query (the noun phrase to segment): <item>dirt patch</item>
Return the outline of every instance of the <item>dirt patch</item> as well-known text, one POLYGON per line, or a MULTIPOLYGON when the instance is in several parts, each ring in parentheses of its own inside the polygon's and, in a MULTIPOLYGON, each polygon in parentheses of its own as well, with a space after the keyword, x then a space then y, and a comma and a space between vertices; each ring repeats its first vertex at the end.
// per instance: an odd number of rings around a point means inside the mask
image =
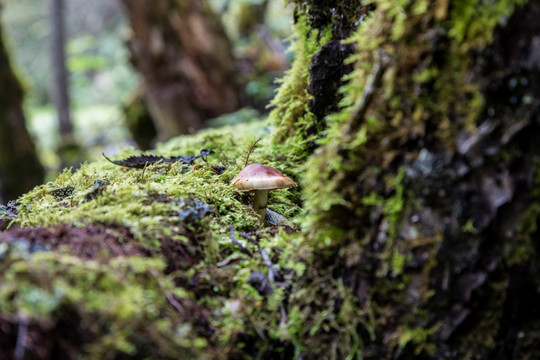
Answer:
POLYGON ((14 245, 23 247, 30 252, 55 250, 61 247, 65 247, 74 255, 83 259, 105 261, 113 257, 120 256, 150 256, 151 252, 136 241, 128 230, 119 226, 109 226, 94 224, 82 227, 76 227, 62 224, 53 227, 45 228, 31 228, 13 229, 0 233, 0 243, 8 243, 14 245))

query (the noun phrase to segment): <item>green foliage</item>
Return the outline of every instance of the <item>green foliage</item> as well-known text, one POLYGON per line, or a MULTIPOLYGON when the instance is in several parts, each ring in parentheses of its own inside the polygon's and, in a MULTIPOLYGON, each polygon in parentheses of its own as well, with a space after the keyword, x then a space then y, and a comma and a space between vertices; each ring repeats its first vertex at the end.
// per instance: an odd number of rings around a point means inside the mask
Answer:
MULTIPOLYGON (((71 72, 70 82, 73 105, 78 106, 92 104, 120 104, 125 93, 131 91, 136 84, 137 79, 129 64, 128 53, 120 33, 125 21, 121 13, 120 5, 113 2, 99 1, 93 2, 73 1, 66 4, 66 31, 68 36, 67 51, 67 64, 71 72), (101 14, 101 16, 88 17, 88 13, 101 14)), ((49 32, 48 4, 45 6, 34 0, 9 1, 2 12, 9 37, 17 46, 13 48, 15 58, 24 69, 24 73, 28 74, 28 101, 31 106, 41 106, 49 101, 50 73, 44 65, 48 62, 50 41, 49 32)))

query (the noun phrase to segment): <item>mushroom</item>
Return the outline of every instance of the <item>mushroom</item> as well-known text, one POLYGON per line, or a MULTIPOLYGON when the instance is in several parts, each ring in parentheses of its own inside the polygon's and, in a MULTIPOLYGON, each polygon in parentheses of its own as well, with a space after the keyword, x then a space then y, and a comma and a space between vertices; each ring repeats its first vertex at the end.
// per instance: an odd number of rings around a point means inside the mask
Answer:
POLYGON ((271 190, 289 187, 296 186, 295 182, 290 178, 282 174, 273 168, 272 167, 260 164, 250 164, 243 169, 232 179, 231 184, 239 190, 244 192, 249 191, 254 191, 254 196, 253 205, 254 209, 258 214, 261 219, 261 223, 264 222, 266 211, 268 195, 268 191, 271 190))

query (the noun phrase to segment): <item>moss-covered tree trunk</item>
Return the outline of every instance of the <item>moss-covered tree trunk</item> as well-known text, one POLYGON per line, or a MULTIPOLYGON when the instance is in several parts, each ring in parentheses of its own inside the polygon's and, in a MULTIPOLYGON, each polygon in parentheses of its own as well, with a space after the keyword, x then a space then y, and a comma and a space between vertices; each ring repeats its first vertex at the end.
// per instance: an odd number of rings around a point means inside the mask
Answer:
POLYGON ((7 51, 2 39, 3 33, 0 27, 0 84, 0 139, 0 204, 17 197, 43 181, 44 171, 38 158, 33 141, 26 128, 22 105, 24 95, 21 85, 13 71, 7 51))
POLYGON ((206 2, 198 0, 168 0, 159 2, 148 0, 123 0, 132 28, 132 34, 129 44, 133 64, 143 77, 145 89, 145 98, 157 129, 159 138, 163 140, 179 134, 189 133, 203 128, 205 120, 238 109, 242 93, 236 78, 236 66, 229 41, 219 19, 206 2))
POLYGON ((338 91, 344 83, 343 79, 354 68, 345 60, 354 53, 354 45, 344 41, 352 34, 359 22, 372 9, 374 5, 363 5, 361 0, 342 0, 340 1, 295 1, 295 21, 297 40, 293 47, 296 56, 292 69, 288 72, 285 82, 272 102, 274 109, 271 116, 279 126, 274 136, 277 142, 298 134, 301 140, 308 140, 304 147, 309 153, 314 150, 316 141, 326 128, 326 116, 338 111, 343 94, 338 91))
POLYGON ((304 340, 306 358, 344 358, 356 353, 366 359, 402 359, 425 358, 448 359, 518 359, 539 357, 540 283, 540 261, 537 230, 540 213, 540 44, 540 3, 520 1, 477 2, 416 0, 412 1, 375 1, 375 8, 353 35, 356 65, 339 112, 334 112, 321 150, 308 161, 304 189, 306 210, 310 212, 306 237, 312 261, 303 286, 289 301, 303 316, 304 332, 298 337, 304 340))

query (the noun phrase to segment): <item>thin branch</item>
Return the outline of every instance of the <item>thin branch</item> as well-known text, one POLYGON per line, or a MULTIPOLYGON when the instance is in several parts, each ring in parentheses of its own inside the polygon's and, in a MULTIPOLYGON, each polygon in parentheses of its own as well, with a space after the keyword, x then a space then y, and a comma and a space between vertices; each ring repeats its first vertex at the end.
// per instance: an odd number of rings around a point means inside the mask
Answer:
POLYGON ((252 256, 252 253, 243 246, 236 238, 234 234, 234 229, 232 225, 229 225, 230 233, 230 237, 231 241, 234 245, 238 246, 241 252, 250 256, 252 256))
MULTIPOLYGON (((251 234, 239 233, 240 236, 249 241, 253 243, 257 246, 262 257, 264 262, 268 269, 268 279, 272 287, 276 286, 273 267, 273 264, 267 252, 262 248, 257 240, 253 238, 251 234)), ((282 301, 280 304, 280 311, 281 319, 280 324, 283 325, 287 323, 288 319, 287 310, 286 312, 285 306, 282 301)))
POLYGON ((173 294, 171 293, 167 293, 166 296, 167 299, 172 306, 177 310, 179 314, 185 317, 186 315, 186 311, 182 305, 175 299, 173 294))
POLYGON ((267 252, 260 246, 259 242, 254 239, 248 234, 244 233, 240 233, 239 235, 244 238, 253 243, 257 246, 260 253, 268 269, 268 278, 270 282, 273 286, 275 285, 274 276, 273 265, 267 252))
POLYGON ((144 179, 145 171, 148 165, 148 161, 146 161, 144 166, 143 169, 140 179, 139 183, 140 182, 143 183, 144 181, 144 179))

